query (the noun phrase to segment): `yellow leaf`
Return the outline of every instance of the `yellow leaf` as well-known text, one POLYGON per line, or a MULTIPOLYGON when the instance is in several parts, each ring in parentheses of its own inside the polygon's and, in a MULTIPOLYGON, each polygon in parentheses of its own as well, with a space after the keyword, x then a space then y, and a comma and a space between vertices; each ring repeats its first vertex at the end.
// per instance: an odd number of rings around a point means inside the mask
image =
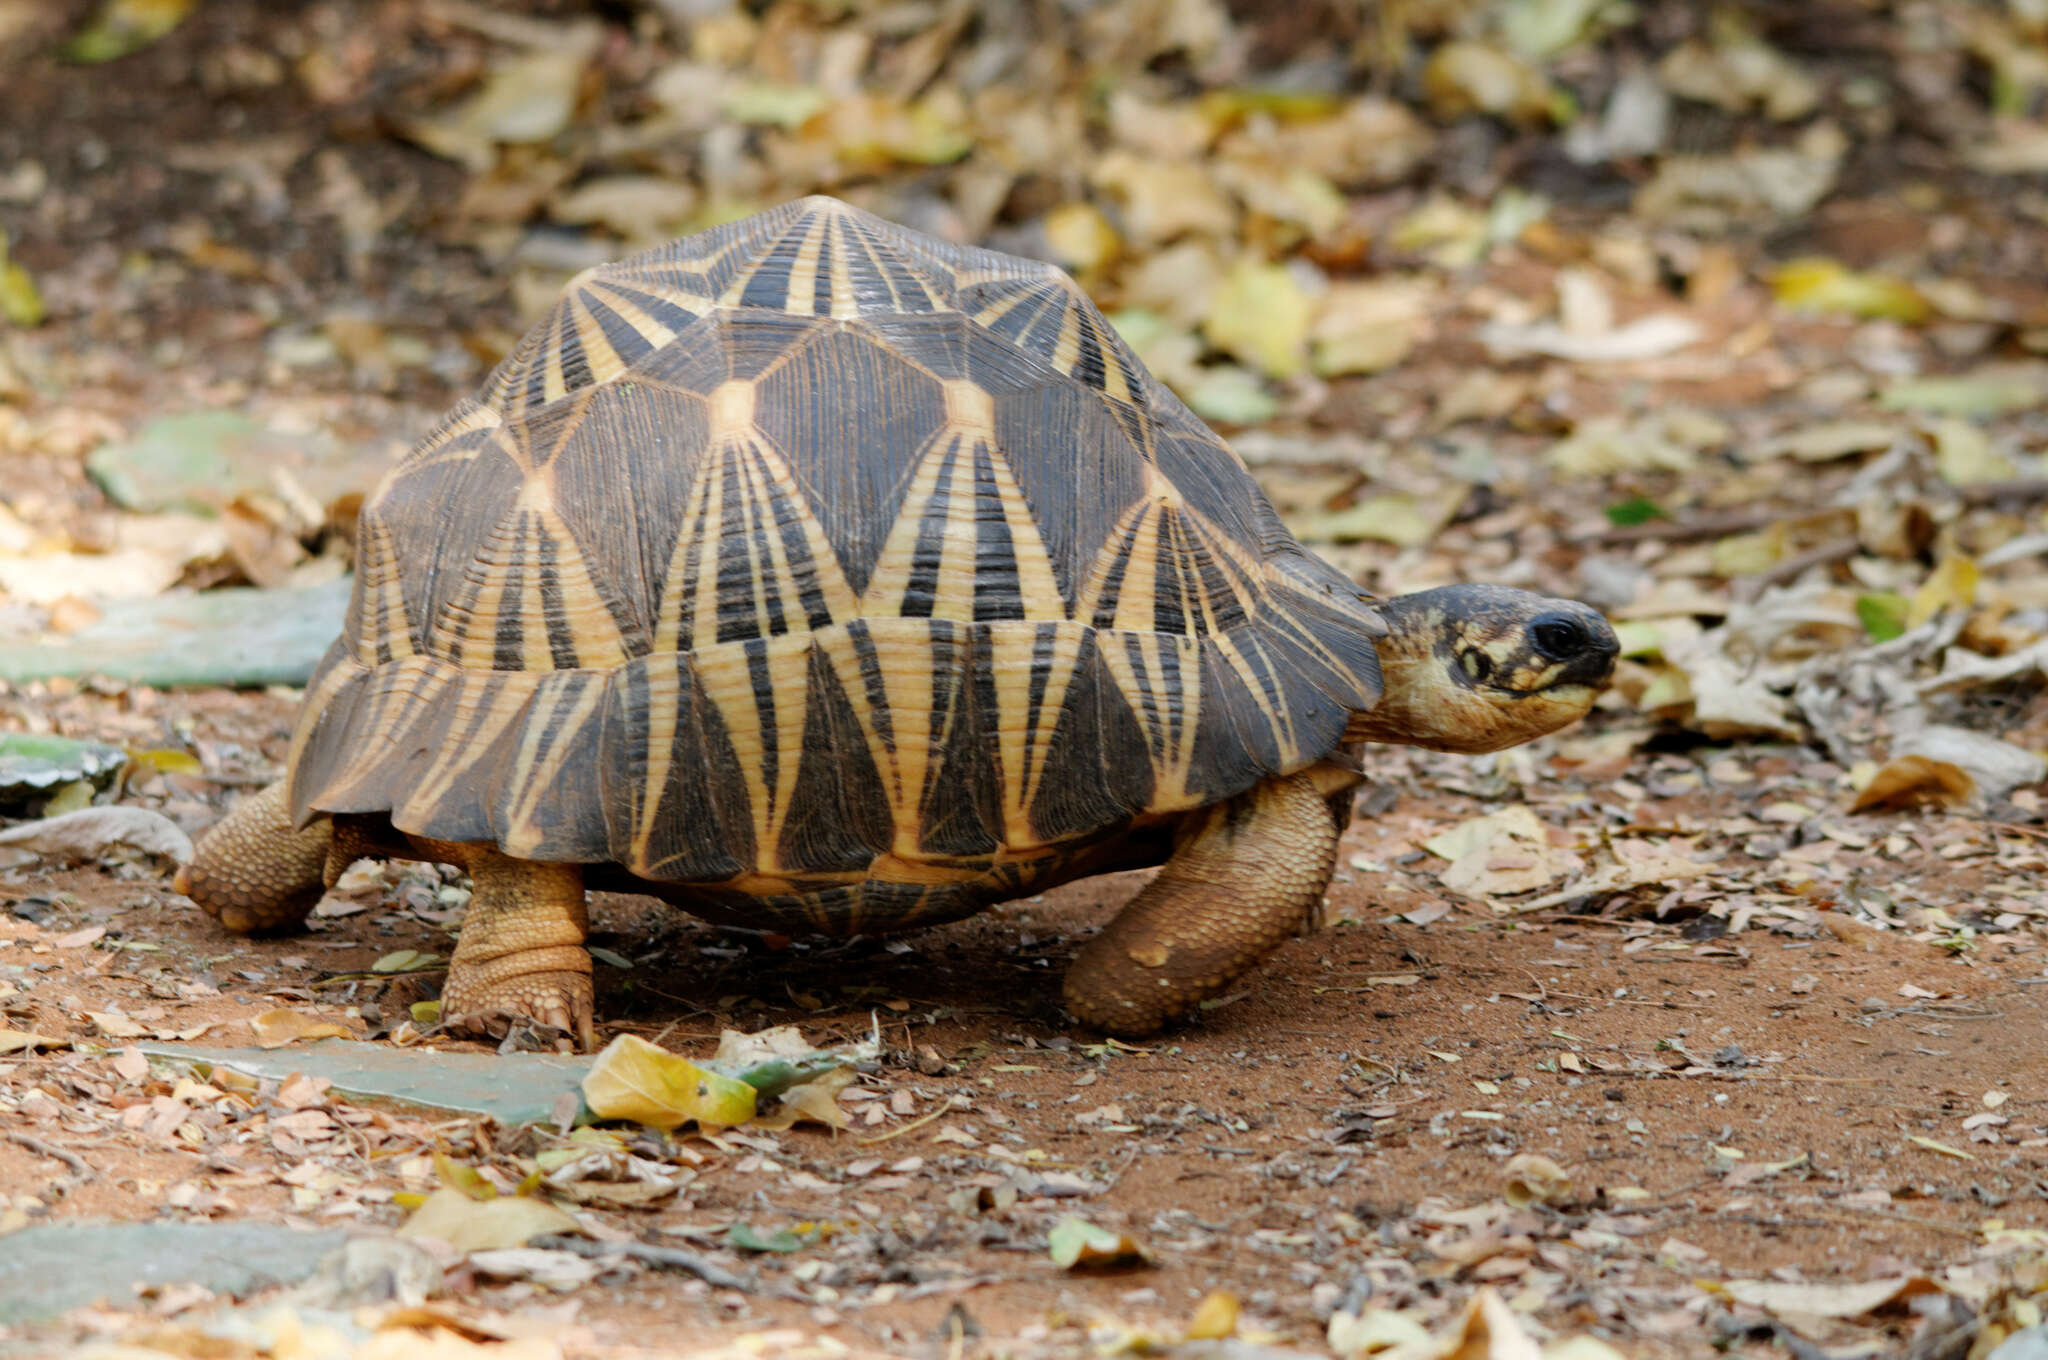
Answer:
POLYGON ((1912 324, 1925 321, 1932 311, 1926 299, 1908 283, 1886 275, 1852 271, 1838 261, 1821 257, 1807 257, 1787 263, 1772 276, 1771 285, 1777 301, 1799 310, 1895 320, 1912 324))
POLYGON ((350 1030, 312 1015, 278 1007, 250 1018, 249 1023, 256 1036, 259 1048, 276 1048, 307 1040, 326 1038, 350 1039, 354 1037, 350 1030))
POLYGON ((402 1237, 441 1239, 463 1253, 517 1247, 542 1234, 580 1232, 580 1225, 570 1213, 544 1200, 518 1196, 504 1196, 480 1201, 453 1187, 442 1187, 428 1197, 397 1232, 402 1237))
POLYGON ((494 1183, 485 1178, 476 1168, 456 1162, 445 1154, 437 1151, 432 1155, 436 1174, 444 1187, 456 1190, 473 1200, 481 1201, 498 1198, 498 1191, 494 1183))
POLYGON ((38 288, 26 270, 8 259, 9 240, 6 232, 0 229, 0 316, 13 324, 25 327, 35 327, 45 319, 46 309, 38 288))
POLYGON ((1274 377, 1292 377, 1306 368, 1308 331, 1313 306, 1289 269, 1248 256, 1240 260, 1220 281, 1202 329, 1210 344, 1274 377))
POLYGON ((1237 1295, 1227 1290, 1215 1290, 1206 1295, 1199 1304, 1186 1330, 1186 1338, 1192 1340, 1229 1338, 1237 1329, 1241 1303, 1237 1295))
POLYGON ((2017 476, 2017 468, 2012 460, 1993 446, 1988 434, 1980 427, 1961 417, 1949 417, 1936 424, 1931 432, 1935 450, 1937 470, 1943 479, 1952 485, 1968 485, 2005 480, 2017 476))
POLYGON ((203 773, 203 765, 197 757, 188 752, 174 748, 130 749, 127 754, 135 763, 159 772, 198 775, 203 773))
POLYGON ((1069 202, 1056 207, 1046 214, 1043 227, 1047 243, 1055 259, 1067 268, 1084 273, 1100 268, 1114 258, 1121 249, 1121 238, 1098 208, 1084 202, 1069 202))
POLYGON ((67 1041, 36 1033, 0 1028, 0 1054, 11 1054, 41 1048, 62 1048, 67 1041))
POLYGON ((1967 557, 1953 554, 1941 560, 1913 596, 1907 616, 1908 628, 1916 627, 1948 608, 1968 609, 1975 603, 1981 573, 1974 561, 1967 557))
POLYGON ((747 1083, 710 1071, 633 1035, 620 1035, 598 1055, 582 1083, 584 1097, 592 1112, 601 1118, 629 1120, 657 1128, 674 1128, 693 1121, 704 1126, 730 1127, 748 1122, 755 1115, 757 1092, 747 1083))

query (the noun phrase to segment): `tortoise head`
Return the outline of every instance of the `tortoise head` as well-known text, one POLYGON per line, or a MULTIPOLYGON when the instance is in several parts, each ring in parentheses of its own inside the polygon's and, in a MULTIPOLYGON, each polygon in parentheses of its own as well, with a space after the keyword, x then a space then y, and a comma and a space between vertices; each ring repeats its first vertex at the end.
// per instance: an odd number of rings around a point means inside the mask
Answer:
POLYGON ((1389 626, 1388 635, 1375 640, 1384 682, 1384 695, 1372 710, 1352 717, 1346 740, 1374 740, 1463 753, 1492 752, 1555 731, 1584 716, 1610 678, 1620 645, 1613 629, 1600 613, 1580 603, 1492 585, 1455 585, 1374 602, 1389 626))

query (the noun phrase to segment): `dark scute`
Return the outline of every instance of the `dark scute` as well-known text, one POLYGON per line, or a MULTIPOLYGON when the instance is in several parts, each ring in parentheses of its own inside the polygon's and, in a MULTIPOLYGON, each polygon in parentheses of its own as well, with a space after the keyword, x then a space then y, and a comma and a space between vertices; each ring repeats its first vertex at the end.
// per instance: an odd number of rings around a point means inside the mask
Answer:
POLYGON ((817 340, 837 333, 829 320, 785 313, 750 310, 727 313, 721 319, 721 335, 732 377, 739 379, 756 379, 772 366, 817 340))
POLYGON ((1113 826, 1149 805, 1154 792, 1153 768, 1144 731, 1102 658, 1093 632, 1084 639, 1051 742, 1044 754, 1044 768, 1028 817, 1035 833, 1047 843, 1083 838, 1113 826))
POLYGON ((972 327, 967 318, 955 313, 921 313, 901 315, 878 314, 861 318, 856 332, 865 332, 897 356, 942 380, 967 378, 967 336, 972 327))
POLYGON ((1257 635, 1276 685, 1284 699, 1301 756, 1310 762, 1333 751, 1340 742, 1353 710, 1367 705, 1355 702, 1357 688, 1304 645, 1302 636, 1281 622, 1259 629, 1257 635))
POLYGON ((610 384, 593 392, 583 424, 564 443, 553 464, 556 509, 575 538, 594 580, 607 587, 631 656, 644 652, 658 616, 659 594, 683 521, 689 489, 706 452, 708 423, 703 402, 667 390, 642 386, 621 391, 610 384))
POLYGON ((810 660, 803 747, 796 784, 776 858, 784 869, 802 872, 841 873, 861 870, 892 845, 893 829, 885 786, 869 751, 854 709, 824 653, 814 646, 810 660))
POLYGON ((496 838, 511 832, 519 806, 530 799, 532 791, 520 776, 517 759, 529 739, 537 735, 536 766, 567 753, 549 776, 534 805, 532 818, 543 830, 542 840, 527 853, 541 862, 577 863, 607 860, 610 852, 604 809, 600 756, 604 705, 596 702, 578 722, 568 718, 608 676, 586 672, 562 672, 546 677, 518 720, 509 726, 477 769, 477 781, 485 785, 496 838))
MULTIPOLYGON (((411 704, 410 713, 397 727, 396 760, 380 763, 379 775, 390 772, 379 807, 398 809, 412 796, 444 753, 458 752, 477 755, 494 713, 509 702, 496 691, 507 682, 501 675, 471 672, 464 675, 478 695, 473 707, 458 701, 462 681, 455 682, 429 705, 411 704)), ((451 842, 494 842, 496 834, 484 780, 478 778, 476 763, 449 782, 443 795, 428 807, 423 818, 394 817, 393 825, 408 833, 451 842)))
POLYGON ((693 236, 657 247, 612 266, 620 274, 715 297, 722 294, 739 272, 755 263, 772 245, 786 234, 801 235, 809 211, 803 202, 790 202, 753 216, 720 225, 693 236), (694 267, 710 260, 710 267, 699 274, 694 267), (690 273, 678 267, 682 263, 694 266, 690 273))
POLYGON ((1353 711, 1367 710, 1378 700, 1382 687, 1379 659, 1370 634, 1361 624, 1362 611, 1345 612, 1327 602, 1289 592, 1277 593, 1260 622, 1266 635, 1285 645, 1285 653, 1303 678, 1337 703, 1353 711))
POLYGON ((1031 364, 993 338, 983 336, 969 350, 975 378, 999 393, 993 403, 996 448, 1022 491, 1046 545, 1055 579, 1069 603, 1124 512, 1144 493, 1145 459, 1112 415, 1105 399, 1071 379, 1031 364), (1039 381, 1029 386, 1008 380, 1036 367, 1039 381), (1009 376, 999 383, 993 374, 1006 370, 1009 376))
POLYGON ((864 590, 901 507, 921 453, 946 420, 942 390, 935 381, 898 357, 894 344, 852 331, 822 334, 762 379, 755 420, 786 462, 855 593, 864 590))
POLYGON ((949 267, 937 260, 922 240, 912 238, 895 225, 873 217, 847 217, 839 223, 845 247, 844 264, 859 313, 930 313, 952 296, 949 267))
POLYGON ((289 775, 289 799, 294 818, 302 818, 315 809, 328 810, 321 800, 341 770, 358 750, 357 714, 371 674, 358 667, 346 649, 346 639, 337 639, 316 669, 312 684, 314 688, 338 665, 354 672, 318 713, 305 714, 300 721, 312 724, 289 775))
MULTIPOLYGON (((732 356, 734 348, 732 314, 714 313, 696 324, 672 342, 650 352, 632 366, 627 376, 617 381, 623 386, 643 380, 703 396, 735 376, 732 356)), ((762 337, 756 331, 751 340, 758 346, 762 337)), ((791 318, 798 323, 809 324, 808 318, 791 318)))
POLYGON ((715 706, 700 696, 687 654, 658 654, 633 661, 611 675, 598 758, 610 858, 647 877, 668 882, 717 882, 732 878, 755 863, 750 800, 735 752, 715 706), (670 764, 659 784, 651 786, 648 675, 652 668, 668 668, 679 680, 670 764), (658 799, 643 863, 637 863, 632 841, 647 799, 658 799))
POLYGON ((1235 456, 1213 438, 1162 433, 1157 440, 1156 453, 1159 469, 1186 499, 1189 506, 1246 547, 1257 549, 1262 546, 1262 530, 1258 508, 1264 501, 1263 494, 1235 456))
POLYGON ((933 708, 931 719, 931 770, 920 811, 920 848, 934 855, 968 857, 990 854, 1000 845, 1001 805, 993 743, 989 734, 997 713, 986 649, 975 644, 984 630, 936 619, 932 624, 933 708))
POLYGON ((1270 723, 1213 639, 1205 639, 1201 645, 1201 710, 1190 764, 1189 787, 1214 800, 1229 797, 1280 770, 1279 747, 1270 723))
POLYGON ((492 528, 511 512, 524 482, 516 462, 494 444, 492 431, 456 440, 457 445, 475 444, 479 451, 469 461, 452 461, 445 447, 428 463, 403 468, 372 510, 390 532, 401 574, 401 588, 418 647, 424 652, 433 621, 465 587, 465 570, 485 542, 492 528))
POLYGON ((807 229, 800 228, 785 232, 769 246, 748 276, 739 300, 739 306, 778 311, 788 310, 816 314, 816 284, 824 283, 829 290, 829 279, 815 278, 805 296, 792 299, 791 292, 797 259, 808 234, 807 229))

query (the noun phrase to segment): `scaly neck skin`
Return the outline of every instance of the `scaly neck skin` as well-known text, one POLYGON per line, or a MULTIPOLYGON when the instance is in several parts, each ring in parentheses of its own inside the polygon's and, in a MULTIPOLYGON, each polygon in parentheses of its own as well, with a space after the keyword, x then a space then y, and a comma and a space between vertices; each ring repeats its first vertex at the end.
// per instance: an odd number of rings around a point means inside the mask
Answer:
POLYGON ((1461 753, 1493 752, 1557 730, 1582 717, 1607 683, 1618 648, 1611 626, 1587 606, 1497 586, 1459 585, 1378 601, 1375 606, 1389 624, 1389 635, 1375 640, 1385 689, 1380 702, 1369 712, 1353 715, 1345 739, 1381 741, 1461 753), (1546 621, 1570 623, 1581 632, 1585 645, 1564 656, 1547 654, 1536 642, 1536 626, 1546 621))

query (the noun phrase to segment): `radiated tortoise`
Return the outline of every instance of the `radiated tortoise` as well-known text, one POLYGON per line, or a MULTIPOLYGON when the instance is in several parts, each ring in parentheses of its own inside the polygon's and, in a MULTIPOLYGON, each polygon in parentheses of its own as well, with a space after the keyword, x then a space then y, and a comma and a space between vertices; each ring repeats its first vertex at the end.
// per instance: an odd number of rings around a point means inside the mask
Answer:
POLYGON ((360 855, 461 865, 475 885, 443 992, 443 1017, 485 1031, 514 1018, 556 1025, 590 1044, 594 1019, 584 889, 651 893, 708 918, 785 932, 878 932, 936 923, 1088 874, 1165 865, 1071 965, 1063 999, 1080 1020, 1118 1034, 1146 1034, 1213 995, 1297 929, 1327 887, 1363 741, 1488 752, 1555 729, 1583 714, 1609 676, 1617 641, 1589 607, 1497 587, 1459 586, 1378 601, 1294 541, 1233 452, 1146 371, 1078 287, 1053 266, 930 239, 828 198, 809 198, 585 273, 485 382, 387 476, 360 513, 357 575, 343 633, 312 678, 283 781, 239 806, 206 839, 178 885, 232 931, 296 927, 336 873, 360 855))

